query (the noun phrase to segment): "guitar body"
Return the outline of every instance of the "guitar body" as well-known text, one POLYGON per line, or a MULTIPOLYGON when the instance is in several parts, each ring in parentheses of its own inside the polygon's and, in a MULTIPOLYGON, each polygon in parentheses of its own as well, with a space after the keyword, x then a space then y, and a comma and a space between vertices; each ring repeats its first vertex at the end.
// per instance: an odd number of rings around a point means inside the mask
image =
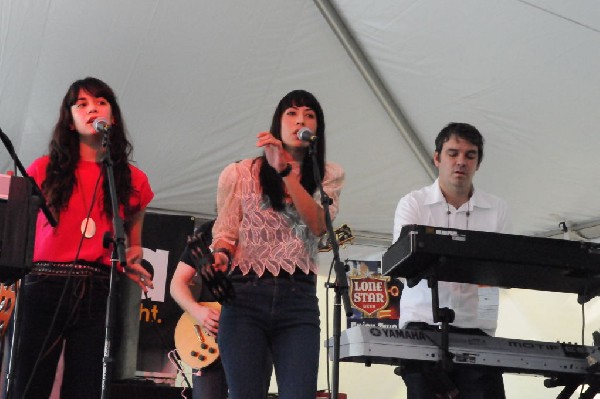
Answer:
POLYGON ((10 321, 14 308, 15 301, 16 297, 16 283, 11 285, 0 284, 0 341, 5 333, 10 321))
MULTIPOLYGON (((184 312, 176 325, 174 337, 176 350, 183 361, 192 368, 201 369, 210 365, 219 358, 219 350, 216 340, 216 336, 200 325, 186 312, 184 312)), ((201 305, 214 309, 220 309, 221 305, 217 302, 200 302, 201 305)))

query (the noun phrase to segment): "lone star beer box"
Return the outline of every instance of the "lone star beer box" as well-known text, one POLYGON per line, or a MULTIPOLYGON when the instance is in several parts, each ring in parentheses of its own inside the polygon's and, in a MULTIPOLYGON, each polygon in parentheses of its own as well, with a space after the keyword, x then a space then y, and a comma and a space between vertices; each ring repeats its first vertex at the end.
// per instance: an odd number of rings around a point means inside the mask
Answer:
POLYGON ((381 261, 368 261, 348 260, 349 270, 348 274, 349 296, 353 311, 353 315, 347 318, 347 328, 359 325, 368 325, 394 327, 398 327, 400 297, 403 285, 399 279, 381 275, 381 261))

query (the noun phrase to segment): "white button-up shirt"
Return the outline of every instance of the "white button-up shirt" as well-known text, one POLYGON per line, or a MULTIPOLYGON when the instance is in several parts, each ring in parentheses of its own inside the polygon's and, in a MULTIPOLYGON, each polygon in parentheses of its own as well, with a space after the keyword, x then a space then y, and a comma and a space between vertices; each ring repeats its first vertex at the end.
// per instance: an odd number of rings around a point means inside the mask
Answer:
MULTIPOLYGON (((447 203, 441 191, 438 179, 433 184, 407 194, 399 202, 396 209, 394 223, 393 242, 398 239, 402 226, 412 224, 491 232, 511 233, 512 227, 507 206, 504 200, 476 189, 469 201, 457 209, 453 206, 447 203)), ((480 292, 478 285, 452 282, 439 282, 439 306, 454 309, 455 319, 453 326, 465 328, 478 328, 490 335, 494 335, 497 325, 497 311, 485 309, 479 304, 480 292)), ((404 327, 409 322, 424 322, 433 325, 431 291, 426 280, 422 280, 412 288, 405 287, 402 293, 400 305, 400 327, 404 327)), ((486 288, 488 297, 498 297, 498 288, 486 288)))

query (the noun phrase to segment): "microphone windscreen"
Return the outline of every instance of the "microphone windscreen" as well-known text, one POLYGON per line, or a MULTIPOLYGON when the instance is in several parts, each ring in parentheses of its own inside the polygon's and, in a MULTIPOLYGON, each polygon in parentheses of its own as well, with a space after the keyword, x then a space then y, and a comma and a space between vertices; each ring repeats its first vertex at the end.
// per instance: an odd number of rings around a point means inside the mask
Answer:
POLYGON ((103 118, 98 118, 94 120, 93 125, 94 128, 96 132, 102 132, 107 131, 110 127, 109 123, 103 118))
POLYGON ((313 141, 316 137, 314 133, 308 128, 306 127, 302 127, 304 128, 299 129, 297 133, 297 136, 299 140, 304 141, 313 141))
POLYGON ((142 259, 142 260, 140 263, 143 268, 151 275, 151 278, 154 278, 154 268, 152 264, 148 261, 146 259, 142 259))

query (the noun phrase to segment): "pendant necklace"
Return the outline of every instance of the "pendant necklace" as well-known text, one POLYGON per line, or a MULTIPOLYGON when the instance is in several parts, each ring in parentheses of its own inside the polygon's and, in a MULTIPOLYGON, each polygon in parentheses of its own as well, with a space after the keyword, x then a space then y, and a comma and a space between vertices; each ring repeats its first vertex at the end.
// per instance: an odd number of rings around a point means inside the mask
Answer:
MULTIPOLYGON (((94 194, 92 197, 92 202, 89 209, 86 217, 82 220, 81 225, 81 232, 84 237, 89 239, 95 236, 96 230, 96 224, 93 218, 90 217, 91 212, 95 198, 95 195, 99 180, 98 178, 94 190, 94 194)), ((83 203, 85 210, 86 208, 86 199, 85 201, 83 182, 80 177, 79 173, 77 171, 78 182, 80 189, 80 193, 83 203)))
MULTIPOLYGON (((469 230, 469 218, 471 214, 470 209, 470 197, 467 203, 467 210, 465 214, 466 216, 466 225, 465 230, 469 230)), ((449 204, 446 200, 447 210, 447 227, 450 228, 450 214, 452 213, 449 206, 449 204)), ((459 227, 454 227, 457 228, 459 227)))
POLYGON ((86 238, 91 238, 95 235, 96 231, 96 225, 94 220, 90 217, 87 217, 82 220, 81 227, 81 232, 84 236, 86 238))

